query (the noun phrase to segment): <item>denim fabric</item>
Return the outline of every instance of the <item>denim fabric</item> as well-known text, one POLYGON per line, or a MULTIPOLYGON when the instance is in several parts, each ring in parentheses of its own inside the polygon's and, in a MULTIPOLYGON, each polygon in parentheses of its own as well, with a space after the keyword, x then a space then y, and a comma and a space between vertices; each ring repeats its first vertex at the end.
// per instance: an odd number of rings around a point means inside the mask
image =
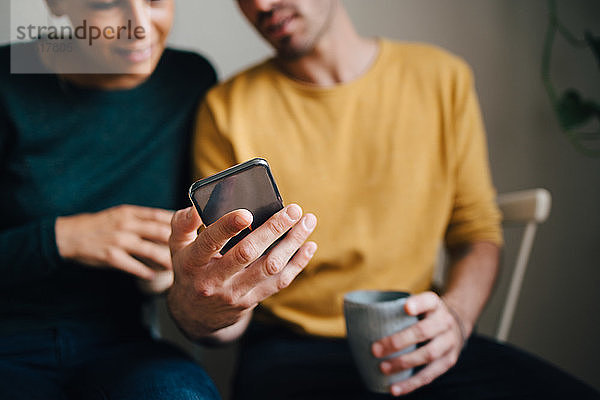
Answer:
MULTIPOLYGON (((351 400, 363 399, 374 400, 384 400, 393 399, 391 395, 369 393, 363 386, 354 364, 346 341, 337 339, 313 338, 294 334, 288 331, 254 323, 241 345, 240 358, 234 388, 235 400, 289 399, 332 400, 338 399, 351 400)), ((543 361, 511 346, 501 344, 478 335, 472 335, 455 366, 428 386, 400 398, 405 400, 454 399, 468 400, 515 399, 600 399, 600 395, 590 387, 543 361)))
POLYGON ((121 333, 104 331, 100 328, 82 327, 63 327, 0 337, 0 399, 12 400, 25 399, 29 400, 76 399, 120 400, 139 399, 203 400, 220 398, 214 385, 203 369, 180 351, 168 344, 154 341, 143 331, 121 333))

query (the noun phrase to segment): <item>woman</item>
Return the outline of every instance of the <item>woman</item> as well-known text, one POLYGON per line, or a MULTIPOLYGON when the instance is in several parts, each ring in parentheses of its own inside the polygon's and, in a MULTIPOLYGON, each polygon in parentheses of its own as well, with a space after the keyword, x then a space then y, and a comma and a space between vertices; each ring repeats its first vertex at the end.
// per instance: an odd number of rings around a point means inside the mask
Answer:
POLYGON ((32 43, 0 48, 0 185, 3 191, 0 200, 0 289, 0 399, 104 398, 117 399, 178 399, 219 398, 215 388, 202 369, 181 353, 170 346, 152 341, 140 322, 140 308, 143 298, 136 281, 149 282, 172 268, 167 243, 170 230, 171 210, 184 205, 189 170, 187 145, 197 102, 217 78, 209 62, 195 54, 165 49, 174 14, 174 0, 47 0, 48 7, 57 16, 67 15, 74 27, 85 26, 77 34, 49 35, 32 43), (11 61, 14 72, 44 72, 40 74, 10 74, 11 61), (93 40, 96 29, 104 34, 93 40))

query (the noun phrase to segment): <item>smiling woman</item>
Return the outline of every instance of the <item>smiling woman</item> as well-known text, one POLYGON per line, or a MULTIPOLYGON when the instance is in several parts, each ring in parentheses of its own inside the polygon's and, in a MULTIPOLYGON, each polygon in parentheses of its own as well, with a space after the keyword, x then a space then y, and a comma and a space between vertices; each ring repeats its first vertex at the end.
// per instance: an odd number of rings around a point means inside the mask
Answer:
POLYGON ((185 192, 189 185, 188 142, 198 101, 217 80, 212 66, 200 55, 164 48, 173 20, 174 1, 118 0, 46 0, 54 15, 67 16, 74 28, 72 38, 54 37, 54 32, 31 26, 31 33, 47 35, 39 40, 0 47, 0 172, 0 288, 0 399, 28 399, 91 398, 101 393, 108 398, 132 399, 212 399, 220 397, 202 368, 170 345, 155 342, 141 323, 142 290, 157 287, 156 281, 171 283, 173 275, 168 244, 172 211, 186 204, 185 192), (9 72, 16 55, 27 69, 9 72))
POLYGON ((18 26, 17 39, 40 39, 38 51, 43 64, 55 73, 69 75, 93 74, 97 76, 71 76, 81 84, 87 86, 113 88, 124 88, 133 87, 145 80, 155 68, 166 46, 166 41, 173 22, 174 4, 173 0, 130 0, 112 1, 90 0, 47 0, 47 6, 55 17, 67 17, 74 28, 35 26, 18 26), (71 51, 52 51, 57 41, 67 42, 71 51), (99 75, 113 75, 109 80, 99 75))

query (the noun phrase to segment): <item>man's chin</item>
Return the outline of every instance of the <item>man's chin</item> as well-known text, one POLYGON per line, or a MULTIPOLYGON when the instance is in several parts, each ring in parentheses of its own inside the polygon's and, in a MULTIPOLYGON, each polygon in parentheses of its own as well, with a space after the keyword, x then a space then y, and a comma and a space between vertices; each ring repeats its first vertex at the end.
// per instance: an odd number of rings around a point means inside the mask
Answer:
POLYGON ((291 37, 286 37, 281 39, 278 44, 274 46, 277 54, 277 57, 282 60, 291 62, 296 61, 308 55, 314 51, 314 45, 311 43, 306 43, 299 45, 297 40, 294 44, 291 37))
POLYGON ((276 50, 277 52, 277 57, 282 60, 291 62, 296 61, 302 58, 310 53, 309 50, 293 48, 291 47, 281 47, 276 50))

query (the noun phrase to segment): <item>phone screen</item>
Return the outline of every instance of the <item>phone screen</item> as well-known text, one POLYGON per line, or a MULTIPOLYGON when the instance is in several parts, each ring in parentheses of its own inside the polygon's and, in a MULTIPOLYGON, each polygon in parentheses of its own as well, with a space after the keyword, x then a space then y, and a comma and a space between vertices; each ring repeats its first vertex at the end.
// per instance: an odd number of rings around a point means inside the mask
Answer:
POLYGON ((228 242, 221 252, 223 254, 245 237, 249 233, 261 225, 274 214, 283 208, 283 204, 266 160, 254 159, 238 165, 213 176, 195 183, 190 190, 190 196, 202 219, 203 223, 207 226, 213 223, 226 214, 237 209, 248 209, 253 215, 253 222, 250 228, 246 229, 228 242))

